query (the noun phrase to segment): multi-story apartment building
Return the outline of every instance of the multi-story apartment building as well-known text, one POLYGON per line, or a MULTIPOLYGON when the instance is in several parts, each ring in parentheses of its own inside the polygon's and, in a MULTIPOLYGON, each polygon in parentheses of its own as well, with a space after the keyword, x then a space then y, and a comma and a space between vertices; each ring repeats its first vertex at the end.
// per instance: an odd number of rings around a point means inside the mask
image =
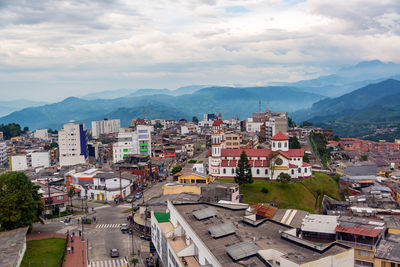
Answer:
POLYGON ((49 136, 48 131, 47 129, 39 129, 35 130, 34 134, 34 138, 42 139, 43 140, 47 140, 45 141, 49 140, 49 136))
POLYGON ((151 155, 151 132, 154 131, 153 126, 143 125, 136 125, 136 131, 132 132, 122 132, 118 133, 118 142, 113 145, 113 162, 115 163, 121 161, 126 157, 133 154, 147 155, 151 155))
POLYGON ((0 143, 0 166, 1 166, 5 165, 8 161, 8 149, 7 145, 3 142, 4 143, 0 143))
POLYGON ((288 127, 288 116, 287 112, 273 112, 269 110, 265 112, 252 113, 252 117, 248 118, 246 125, 246 132, 260 132, 263 126, 265 129, 265 133, 267 140, 279 132, 287 133, 288 127))
POLYGON ((40 167, 44 167, 45 168, 50 166, 50 152, 48 151, 34 151, 34 152, 12 155, 10 160, 11 166, 10 166, 12 171, 23 171, 31 167, 36 168, 40 167))
POLYGON ((63 129, 59 131, 58 135, 59 141, 60 156, 59 157, 60 162, 60 166, 69 166, 73 165, 86 163, 86 159, 88 158, 88 142, 87 131, 84 126, 84 124, 74 123, 65 124, 63 129))
POLYGON ((226 141, 225 148, 230 149, 240 149, 240 148, 242 141, 242 137, 240 133, 231 132, 227 132, 226 134, 225 132, 225 137, 226 141))
POLYGON ((92 135, 94 138, 98 138, 100 135, 105 134, 114 133, 118 133, 120 128, 120 119, 111 119, 113 120, 103 119, 105 120, 97 121, 92 121, 92 135))

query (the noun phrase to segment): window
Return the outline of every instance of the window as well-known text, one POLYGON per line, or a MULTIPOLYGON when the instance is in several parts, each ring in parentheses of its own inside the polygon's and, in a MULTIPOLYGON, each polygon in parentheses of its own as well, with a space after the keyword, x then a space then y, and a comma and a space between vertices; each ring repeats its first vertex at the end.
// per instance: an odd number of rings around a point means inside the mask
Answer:
POLYGON ((265 169, 265 175, 268 175, 268 169, 265 169))
POLYGON ((358 250, 358 255, 363 256, 368 256, 366 257, 370 256, 370 252, 361 250, 358 250))
POLYGON ((305 167, 304 172, 307 173, 307 168, 306 169, 305 167))
POLYGON ((100 182, 104 182, 103 183, 105 182, 105 178, 100 178, 100 182))
POLYGON ((298 168, 298 173, 301 173, 301 168, 298 168))
POLYGON ((137 132, 142 133, 147 133, 147 130, 140 130, 137 132))
POLYGON ((226 174, 226 169, 224 167, 223 172, 223 174, 226 174))
POLYGON ((293 176, 294 174, 294 170, 292 168, 291 173, 293 176))
POLYGON ((235 173, 235 169, 233 168, 232 168, 231 173, 234 174, 235 173))
POLYGON ((275 147, 275 142, 272 142, 273 147, 275 147))
POLYGON ((278 148, 281 148, 281 142, 278 142, 278 148))
POLYGON ((369 262, 362 261, 358 260, 355 260, 355 266, 368 266, 373 267, 374 265, 373 263, 369 262))
POLYGON ((64 198, 64 196, 57 196, 57 200, 63 200, 64 198))
POLYGON ((260 174, 260 170, 258 168, 256 171, 257 176, 258 175, 260 174))

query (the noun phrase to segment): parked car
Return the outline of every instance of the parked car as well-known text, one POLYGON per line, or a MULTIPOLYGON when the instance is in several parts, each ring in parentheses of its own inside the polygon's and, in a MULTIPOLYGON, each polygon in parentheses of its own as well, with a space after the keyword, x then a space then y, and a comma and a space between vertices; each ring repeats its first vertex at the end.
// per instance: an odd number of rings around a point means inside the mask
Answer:
POLYGON ((146 235, 141 235, 140 238, 144 240, 150 241, 151 239, 151 237, 146 235))
POLYGON ((135 201, 136 199, 134 195, 128 195, 130 196, 126 197, 125 201, 128 203, 131 203, 135 201))
POLYGON ((143 196, 142 192, 139 192, 135 194, 135 198, 138 199, 142 198, 143 196))
POLYGON ((120 256, 119 251, 118 249, 110 249, 110 257, 114 258, 115 257, 119 257, 120 256))

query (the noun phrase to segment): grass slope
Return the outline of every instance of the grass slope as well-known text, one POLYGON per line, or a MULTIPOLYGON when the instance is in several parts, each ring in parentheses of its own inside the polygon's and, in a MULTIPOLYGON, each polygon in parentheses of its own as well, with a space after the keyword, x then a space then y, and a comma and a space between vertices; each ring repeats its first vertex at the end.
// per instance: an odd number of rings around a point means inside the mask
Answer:
MULTIPOLYGON (((336 181, 329 176, 323 173, 315 172, 314 174, 315 178, 305 179, 299 182, 292 182, 288 184, 282 184, 274 182, 268 182, 261 180, 256 180, 251 184, 242 185, 240 188, 240 193, 243 194, 243 202, 251 204, 275 202, 279 208, 288 208, 304 210, 313 213, 319 213, 321 210, 321 203, 323 196, 318 193, 321 192, 335 199, 341 200, 340 188, 336 181), (260 192, 263 187, 268 188, 268 193, 260 192)), ((218 179, 222 182, 233 182, 233 179, 218 179)))
POLYGON ((54 266, 57 266, 60 259, 63 253, 64 248, 65 244, 65 239, 57 238, 48 238, 50 239, 35 240, 27 242, 27 249, 21 264, 21 266, 26 267, 30 266, 31 267, 54 266))

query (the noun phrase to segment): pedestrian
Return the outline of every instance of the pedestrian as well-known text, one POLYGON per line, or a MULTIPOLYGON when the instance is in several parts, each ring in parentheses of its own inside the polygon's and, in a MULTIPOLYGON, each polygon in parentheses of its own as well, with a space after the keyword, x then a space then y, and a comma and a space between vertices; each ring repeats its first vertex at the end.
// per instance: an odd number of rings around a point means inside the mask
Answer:
POLYGON ((72 236, 74 237, 75 236, 75 232, 72 232, 72 236))
POLYGON ((80 229, 79 232, 79 237, 81 237, 82 233, 80 229))
POLYGON ((68 245, 67 250, 69 255, 71 253, 71 249, 68 245))
POLYGON ((78 225, 80 223, 80 219, 78 217, 78 225))
POLYGON ((73 255, 74 251, 74 246, 71 246, 71 252, 73 255))

